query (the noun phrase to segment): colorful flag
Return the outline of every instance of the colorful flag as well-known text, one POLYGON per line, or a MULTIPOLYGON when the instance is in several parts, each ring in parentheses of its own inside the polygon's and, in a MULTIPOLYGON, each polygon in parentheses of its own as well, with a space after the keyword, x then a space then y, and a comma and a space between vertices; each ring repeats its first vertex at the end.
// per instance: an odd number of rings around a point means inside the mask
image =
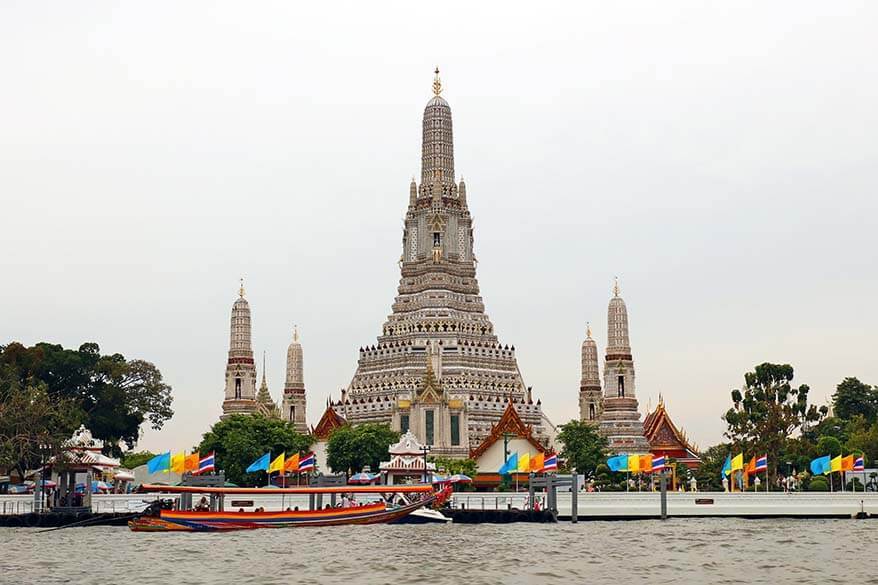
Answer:
POLYGON ((517 471, 518 467, 518 455, 519 454, 515 453, 510 454, 501 471, 502 474, 509 474, 513 472, 517 471))
POLYGON ((756 463, 756 458, 754 455, 749 462, 747 464, 745 468, 745 473, 749 475, 755 473, 756 463))
POLYGON ((530 471, 538 473, 542 471, 545 463, 545 459, 543 453, 539 453, 532 457, 531 460, 530 471))
POLYGON ((195 472, 198 470, 200 461, 200 454, 197 452, 195 452, 185 457, 184 467, 184 471, 191 472, 195 472))
POLYGON ((529 453, 525 453, 522 457, 519 458, 517 465, 517 472, 529 472, 530 468, 530 457, 529 453))
POLYGON ((652 460, 652 468, 651 466, 652 472, 661 471, 665 468, 666 464, 666 460, 664 456, 654 457, 652 460))
POLYGON ((743 470, 744 465, 743 464, 743 453, 740 453, 732 458, 731 463, 731 471, 743 470))
POLYGON ((265 453, 265 454, 253 462, 246 470, 247 473, 261 471, 267 471, 269 467, 270 461, 270 453, 265 453))
POLYGON ((863 456, 855 457, 852 471, 865 471, 864 458, 863 456))
POLYGON ((166 473, 170 467, 171 453, 166 451, 165 453, 157 455, 148 461, 147 464, 148 473, 153 474, 161 471, 166 473))
POLYGON ((553 454, 545 458, 544 464, 542 470, 543 472, 550 471, 558 470, 557 455, 553 454))
POLYGON ((831 459, 829 473, 842 471, 842 457, 843 456, 839 455, 831 459))
POLYGON ((721 472, 722 476, 729 476, 731 472, 731 454, 729 454, 724 462, 723 467, 721 472))
POLYGON ((300 458, 299 463, 299 472, 309 471, 313 471, 316 467, 316 461, 315 456, 313 452, 309 452, 308 454, 300 458))
POLYGON ((810 468, 813 475, 817 475, 822 474, 828 472, 830 465, 830 456, 824 456, 813 459, 810 464, 810 468))
POLYGON ((288 472, 299 472, 299 454, 297 453, 292 456, 292 457, 287 459, 285 463, 284 470, 288 472))
POLYGON ((269 466, 267 471, 269 474, 275 472, 283 472, 284 468, 285 456, 285 452, 283 452, 273 460, 269 466))
POLYGON ((207 456, 200 459, 197 471, 194 473, 197 475, 209 471, 213 471, 215 468, 215 456, 214 452, 210 452, 207 456))
POLYGON ((854 455, 849 455, 842 458, 841 463, 841 471, 853 471, 854 463, 854 455))
POLYGON ((642 473, 646 473, 651 472, 652 464, 652 454, 643 455, 639 456, 639 467, 642 473))
POLYGON ((628 454, 621 454, 623 455, 618 455, 608 458, 607 463, 610 470, 615 472, 622 471, 626 471, 628 467, 628 454))
POLYGON ((767 463, 767 454, 757 458, 755 462, 754 472, 767 471, 768 468, 767 463))
POLYGON ((182 474, 185 469, 185 452, 180 452, 171 456, 170 463, 170 471, 182 474))
POLYGON ((632 473, 636 473, 640 472, 640 455, 628 455, 627 462, 627 471, 632 473))

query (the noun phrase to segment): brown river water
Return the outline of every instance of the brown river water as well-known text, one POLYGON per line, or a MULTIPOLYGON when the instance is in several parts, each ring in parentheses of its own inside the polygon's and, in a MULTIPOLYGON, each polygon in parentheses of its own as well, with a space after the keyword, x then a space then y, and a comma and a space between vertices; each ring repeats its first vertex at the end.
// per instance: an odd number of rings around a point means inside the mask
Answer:
POLYGON ((878 583, 878 520, 800 520, 672 519, 637 521, 488 525, 392 525, 264 530, 220 534, 216 533, 162 534, 134 533, 119 527, 74 528, 40 534, 36 529, 0 529, 0 584, 212 584, 217 583, 265 585, 295 583, 326 584, 457 584, 615 583, 621 585, 640 583, 798 583, 878 583))

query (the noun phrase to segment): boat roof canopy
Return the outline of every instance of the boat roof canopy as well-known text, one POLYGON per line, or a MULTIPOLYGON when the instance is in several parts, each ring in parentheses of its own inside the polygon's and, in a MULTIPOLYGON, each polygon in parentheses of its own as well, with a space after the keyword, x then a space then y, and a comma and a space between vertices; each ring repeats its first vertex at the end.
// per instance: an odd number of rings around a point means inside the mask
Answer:
POLYGON ((433 486, 426 484, 402 485, 354 485, 323 487, 312 487, 306 486, 282 488, 215 487, 185 486, 173 486, 154 484, 143 484, 139 489, 146 492, 181 493, 216 494, 262 494, 266 495, 279 494, 330 494, 353 493, 427 493, 433 491, 433 486))

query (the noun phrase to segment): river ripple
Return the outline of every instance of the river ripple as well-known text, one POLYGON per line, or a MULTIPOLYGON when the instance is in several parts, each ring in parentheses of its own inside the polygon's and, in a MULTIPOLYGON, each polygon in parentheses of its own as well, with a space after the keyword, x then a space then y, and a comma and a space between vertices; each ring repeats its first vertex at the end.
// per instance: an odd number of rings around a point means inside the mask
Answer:
POLYGON ((157 534, 132 533, 126 528, 97 527, 64 530, 40 534, 34 529, 0 529, 0 583, 95 583, 144 585, 174 583, 189 585, 224 583, 264 585, 296 583, 345 584, 429 583, 434 584, 635 583, 875 583, 874 560, 878 555, 878 522, 871 520, 791 520, 673 519, 669 520, 540 524, 413 526, 361 526, 224 533, 157 534))

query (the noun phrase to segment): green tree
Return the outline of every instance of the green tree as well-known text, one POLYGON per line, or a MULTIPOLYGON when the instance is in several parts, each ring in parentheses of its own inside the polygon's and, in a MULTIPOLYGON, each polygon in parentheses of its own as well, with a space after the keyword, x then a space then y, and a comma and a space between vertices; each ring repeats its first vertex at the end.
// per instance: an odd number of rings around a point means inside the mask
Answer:
POLYGON ((65 349, 59 345, 40 343, 28 348, 17 342, 0 348, 0 391, 42 383, 50 397, 73 401, 84 414, 83 422, 96 438, 104 441, 106 452, 121 456, 121 443, 132 449, 139 438, 141 425, 148 420, 153 429, 160 429, 173 414, 171 407, 171 387, 163 381, 161 373, 153 364, 140 360, 127 361, 121 354, 102 356, 96 343, 83 343, 78 350, 65 349))
POLYGON ((459 474, 463 474, 468 476, 474 478, 477 473, 477 462, 472 459, 464 459, 436 456, 438 457, 429 457, 429 460, 435 464, 438 470, 442 470, 449 475, 459 474))
POLYGON ((745 373, 745 384, 743 388, 733 390, 731 394, 733 405, 723 416, 728 426, 725 436, 732 440, 738 449, 768 454, 769 471, 776 474, 778 458, 787 439, 804 425, 818 422, 826 412, 825 406, 819 410, 813 405, 808 405, 809 386, 803 384, 795 388, 791 383, 795 374, 792 366, 766 363, 755 366, 755 371, 745 373))
POLYGON ((836 392, 833 396, 834 415, 847 421, 857 415, 863 416, 870 423, 875 422, 878 417, 878 388, 869 385, 861 382, 855 377, 847 377, 837 385, 836 392))
POLYGON ((0 391, 0 466, 16 470, 20 477, 24 477, 27 470, 37 468, 41 462, 60 455, 64 444, 71 436, 82 420, 83 414, 72 400, 54 397, 49 394, 44 384, 30 385, 20 388, 17 381, 0 391))
POLYGON ((216 468, 224 471, 228 481, 243 485, 265 485, 267 481, 265 472, 246 473, 246 468, 257 459, 267 452, 271 453, 272 458, 284 452, 291 457, 295 453, 307 451, 311 443, 311 437, 297 432, 291 423, 282 419, 268 418, 258 414, 248 415, 231 415, 215 423, 209 431, 204 434, 198 449, 201 453, 215 452, 216 468))
POLYGON ((878 460, 878 422, 870 423, 862 416, 855 416, 849 423, 848 439, 845 445, 848 453, 862 453, 866 460, 866 464, 868 465, 878 460))
POLYGON ((387 424, 367 423, 353 427, 349 425, 336 429, 329 438, 327 445, 327 463, 334 472, 358 473, 368 465, 373 472, 377 472, 380 462, 387 459, 389 446, 399 440, 399 433, 395 432, 387 424))
POLYGON ((712 446, 700 454, 701 463, 698 469, 694 473, 698 486, 698 489, 702 491, 720 491, 722 488, 722 479, 721 472, 726 458, 731 451, 731 447, 727 442, 712 446))
POLYGON ((816 449, 820 456, 826 456, 835 457, 842 454, 842 444, 838 439, 832 436, 820 436, 817 442, 816 449))
POLYGON ((135 452, 131 451, 124 453, 121 458, 121 466, 128 469, 133 469, 145 464, 151 459, 156 456, 156 454, 147 450, 135 452))
POLYGON ((595 426, 587 422, 573 420, 561 426, 557 437, 563 446, 560 456, 567 461, 567 465, 576 469, 577 473, 584 475, 586 479, 594 478, 598 466, 606 463, 608 443, 606 438, 600 434, 595 426))

